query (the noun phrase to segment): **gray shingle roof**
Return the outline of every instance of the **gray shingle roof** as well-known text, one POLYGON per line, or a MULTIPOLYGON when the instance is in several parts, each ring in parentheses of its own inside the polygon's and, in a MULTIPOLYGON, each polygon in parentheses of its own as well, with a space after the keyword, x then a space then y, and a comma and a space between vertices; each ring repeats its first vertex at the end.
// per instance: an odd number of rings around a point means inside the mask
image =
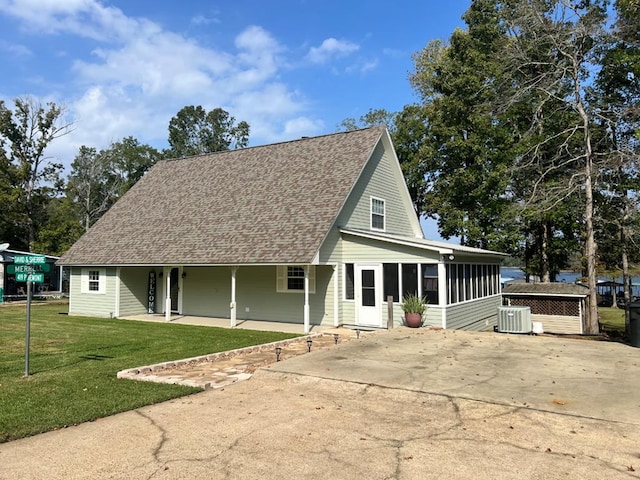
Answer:
POLYGON ((588 295, 589 291, 586 286, 579 284, 556 282, 550 283, 508 283, 503 289, 503 294, 521 294, 544 295, 588 295))
POLYGON ((275 263, 310 263, 317 251, 383 133, 382 126, 366 129, 243 149, 159 162, 84 235, 75 243, 58 263, 69 265, 149 265, 170 264, 183 265, 275 263))

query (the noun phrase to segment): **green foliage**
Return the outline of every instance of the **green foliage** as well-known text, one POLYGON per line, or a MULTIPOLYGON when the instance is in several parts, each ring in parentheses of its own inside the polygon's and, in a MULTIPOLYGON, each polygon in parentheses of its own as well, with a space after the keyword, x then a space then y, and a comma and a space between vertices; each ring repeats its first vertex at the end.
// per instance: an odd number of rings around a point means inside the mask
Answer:
POLYGON ((32 306, 30 378, 22 378, 24 371, 24 334, 25 306, 1 306, 0 336, 3 346, 0 353, 0 442, 7 441, 91 420, 196 392, 198 389, 181 386, 116 379, 116 373, 126 368, 185 358, 275 341, 296 336, 282 333, 129 321, 66 316, 58 313, 66 310, 66 305, 48 305, 32 306))
POLYGON ((112 143, 109 148, 97 152, 95 148, 81 146, 77 155, 73 162, 67 185, 67 196, 76 206, 75 219, 83 225, 86 231, 161 158, 160 152, 148 145, 141 144, 134 137, 126 137, 120 141, 112 143))
POLYGON ((59 174, 63 168, 60 164, 50 161, 45 155, 45 151, 52 141, 68 132, 69 125, 60 123, 64 110, 52 102, 44 106, 37 100, 29 97, 14 99, 15 109, 12 111, 0 100, 0 172, 4 178, 0 183, 0 199, 12 202, 3 204, 4 221, 0 223, 0 235, 15 248, 33 249, 38 230, 46 217, 46 207, 50 199, 56 195, 60 188, 59 174))
POLYGON ((498 54, 508 39, 497 18, 494 1, 474 1, 464 18, 469 26, 468 30, 455 30, 447 45, 440 41, 432 41, 414 57, 416 71, 410 77, 411 83, 422 98, 424 111, 418 116, 427 119, 422 129, 412 128, 424 139, 419 149, 410 148, 408 157, 419 175, 424 173, 423 186, 413 186, 417 194, 423 197, 416 202, 424 215, 438 219, 440 234, 445 238, 459 236, 463 244, 484 248, 505 249, 514 237, 514 221, 509 215, 510 199, 505 194, 508 188, 510 164, 516 152, 517 138, 513 134, 512 122, 509 113, 499 114, 495 107, 499 95, 498 86, 503 83, 501 63, 498 54))
POLYGON ((338 127, 338 131, 349 131, 376 126, 385 126, 392 135, 396 127, 396 118, 397 114, 383 109, 370 109, 367 113, 361 116, 358 121, 351 117, 347 118, 340 123, 338 127))
POLYGON ((403 297, 401 307, 404 313, 414 313, 418 314, 423 315, 427 307, 427 303, 426 299, 415 294, 408 294, 403 297))
POLYGON ((168 155, 175 157, 180 157, 246 147, 249 139, 249 126, 247 122, 242 121, 236 124, 234 117, 230 116, 228 112, 220 108, 216 108, 208 112, 201 106, 185 106, 170 120, 168 141, 170 148, 168 155))

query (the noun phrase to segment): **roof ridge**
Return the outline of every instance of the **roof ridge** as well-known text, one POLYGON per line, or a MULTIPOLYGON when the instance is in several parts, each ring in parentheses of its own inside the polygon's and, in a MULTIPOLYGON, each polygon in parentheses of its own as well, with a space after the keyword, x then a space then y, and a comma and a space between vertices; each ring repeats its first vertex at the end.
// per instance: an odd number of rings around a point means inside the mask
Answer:
POLYGON ((228 154, 234 152, 242 152, 259 148, 272 147, 299 142, 320 139, 326 137, 348 134, 359 133, 368 130, 386 128, 383 126, 373 126, 369 127, 352 130, 341 131, 313 136, 303 136, 299 138, 272 143, 268 143, 259 145, 255 145, 229 150, 223 150, 197 154, 188 156, 167 158, 160 160, 155 163, 164 162, 169 162, 194 159, 209 156, 224 154, 228 154))

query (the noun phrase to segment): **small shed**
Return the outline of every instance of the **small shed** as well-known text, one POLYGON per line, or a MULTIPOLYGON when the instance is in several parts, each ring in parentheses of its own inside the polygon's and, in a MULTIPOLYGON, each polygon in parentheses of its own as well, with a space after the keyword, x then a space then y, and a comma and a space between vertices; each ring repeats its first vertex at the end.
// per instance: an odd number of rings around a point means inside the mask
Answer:
POLYGON ((586 315, 589 296, 588 288, 584 285, 556 282, 552 283, 508 283, 503 290, 503 303, 510 306, 526 306, 531 307, 532 321, 542 323, 542 327, 545 332, 571 334, 582 334, 584 321, 586 315))

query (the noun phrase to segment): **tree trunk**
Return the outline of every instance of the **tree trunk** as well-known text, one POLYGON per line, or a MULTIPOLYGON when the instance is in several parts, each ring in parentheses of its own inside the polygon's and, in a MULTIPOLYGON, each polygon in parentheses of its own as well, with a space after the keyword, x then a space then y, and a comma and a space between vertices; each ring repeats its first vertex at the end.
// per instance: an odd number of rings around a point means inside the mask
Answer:
POLYGON ((621 229, 622 255, 623 282, 625 305, 625 332, 627 336, 630 334, 630 308, 629 306, 632 300, 631 283, 627 250, 627 237, 624 225, 621 229))
POLYGON ((549 225, 547 221, 542 221, 540 229, 540 250, 541 248, 540 265, 541 270, 540 273, 540 278, 541 282, 546 283, 550 283, 549 258, 548 254, 549 246, 549 225))

